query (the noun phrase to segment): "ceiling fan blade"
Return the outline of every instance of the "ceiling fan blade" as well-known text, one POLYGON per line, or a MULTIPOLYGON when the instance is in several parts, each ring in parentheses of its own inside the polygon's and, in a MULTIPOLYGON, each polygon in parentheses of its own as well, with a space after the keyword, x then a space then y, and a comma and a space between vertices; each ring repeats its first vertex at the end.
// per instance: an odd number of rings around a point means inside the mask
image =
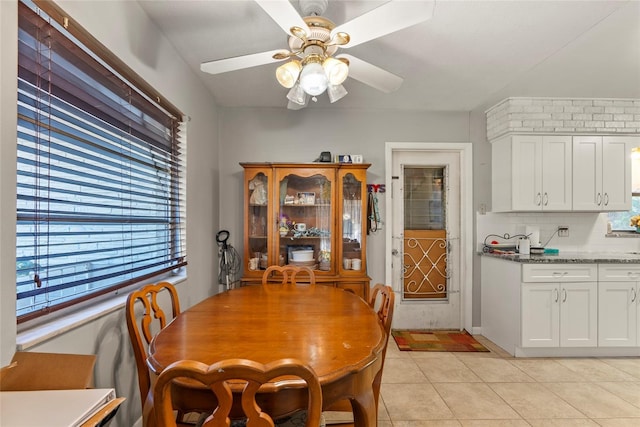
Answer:
POLYGON ((334 28, 331 33, 332 36, 339 32, 344 32, 350 35, 350 42, 342 46, 344 48, 349 48, 382 36, 389 34, 425 21, 431 18, 435 2, 431 1, 401 0, 392 0, 354 19, 334 28))
POLYGON ((306 34, 310 34, 309 27, 289 0, 255 0, 258 5, 288 34, 293 35, 291 32, 291 28, 295 26, 303 29, 306 34))
POLYGON ((335 57, 338 58, 346 58, 349 62, 349 77, 375 88, 383 92, 388 93, 395 91, 401 86, 403 79, 398 76, 369 63, 347 54, 342 54, 335 57))
POLYGON ((200 67, 201 71, 213 74, 218 74, 245 68, 249 68, 274 62, 278 61, 278 59, 274 59, 273 55, 280 54, 286 55, 285 60, 290 52, 286 50, 279 49, 277 50, 269 51, 253 54, 217 60, 202 63, 200 67))

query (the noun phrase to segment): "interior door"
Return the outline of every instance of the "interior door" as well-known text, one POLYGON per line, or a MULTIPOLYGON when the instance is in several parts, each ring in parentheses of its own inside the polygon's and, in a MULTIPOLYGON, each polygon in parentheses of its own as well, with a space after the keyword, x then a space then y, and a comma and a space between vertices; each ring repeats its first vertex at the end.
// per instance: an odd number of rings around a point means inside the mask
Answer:
POLYGON ((437 151, 400 151, 393 154, 392 165, 392 233, 393 245, 392 278, 394 290, 401 296, 394 313, 394 328, 435 329, 461 329, 460 260, 460 156, 457 152, 437 151))

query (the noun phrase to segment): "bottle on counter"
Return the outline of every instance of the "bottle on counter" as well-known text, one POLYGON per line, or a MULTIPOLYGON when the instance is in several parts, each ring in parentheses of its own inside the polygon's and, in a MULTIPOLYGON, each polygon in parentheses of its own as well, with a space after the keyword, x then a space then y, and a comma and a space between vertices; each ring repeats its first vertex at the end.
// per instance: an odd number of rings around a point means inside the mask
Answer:
POLYGON ((519 239, 518 244, 518 251, 520 255, 529 255, 530 253, 530 241, 527 237, 519 239))

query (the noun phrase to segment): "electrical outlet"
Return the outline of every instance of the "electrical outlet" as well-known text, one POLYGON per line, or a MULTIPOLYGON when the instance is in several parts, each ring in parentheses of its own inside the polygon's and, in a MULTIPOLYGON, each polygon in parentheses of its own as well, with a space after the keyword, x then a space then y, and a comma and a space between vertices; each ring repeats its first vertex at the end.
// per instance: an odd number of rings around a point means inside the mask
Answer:
POLYGON ((558 236, 561 237, 569 237, 569 227, 567 226, 559 226, 558 229, 558 236))

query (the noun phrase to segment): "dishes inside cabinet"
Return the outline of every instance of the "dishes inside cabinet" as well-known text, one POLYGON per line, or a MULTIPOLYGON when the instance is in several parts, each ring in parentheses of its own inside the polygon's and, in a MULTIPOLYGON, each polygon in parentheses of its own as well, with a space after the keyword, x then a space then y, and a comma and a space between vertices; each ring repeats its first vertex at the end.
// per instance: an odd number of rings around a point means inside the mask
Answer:
POLYGON ((297 198, 298 204, 305 205, 315 205, 315 192, 298 192, 297 194, 297 198))
POLYGON ((313 255, 315 249, 313 245, 286 245, 287 263, 290 264, 295 261, 296 262, 308 262, 310 261, 316 263, 315 259, 313 255))
POLYGON ((296 250, 292 251, 292 262, 314 262, 313 255, 314 250, 310 249, 312 250, 296 250))
POLYGON ((318 265, 316 261, 314 260, 310 260, 312 261, 291 261, 290 260, 289 265, 296 266, 305 267, 309 267, 312 269, 317 269, 318 265))

